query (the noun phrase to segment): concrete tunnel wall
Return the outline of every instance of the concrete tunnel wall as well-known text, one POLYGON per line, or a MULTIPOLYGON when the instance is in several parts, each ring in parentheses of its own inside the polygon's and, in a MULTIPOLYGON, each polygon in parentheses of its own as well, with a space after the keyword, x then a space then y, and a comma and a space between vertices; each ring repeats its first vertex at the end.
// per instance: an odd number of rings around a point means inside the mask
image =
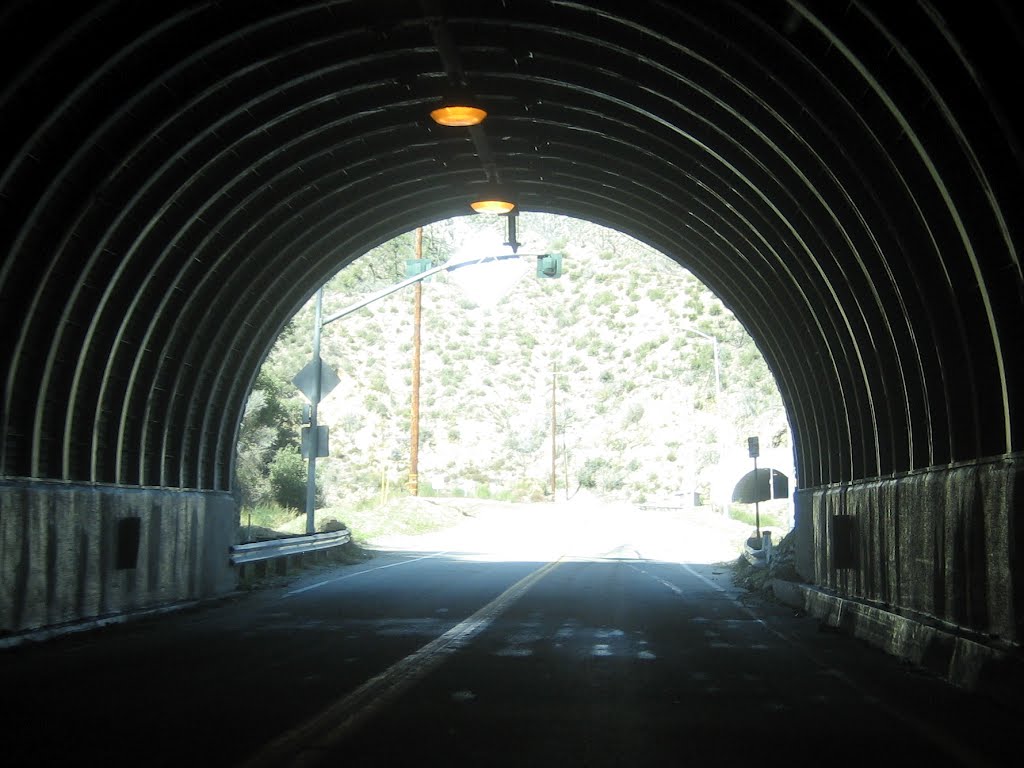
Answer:
POLYGON ((797 569, 809 582, 835 589, 838 593, 936 620, 949 627, 969 628, 980 635, 1012 642, 1019 641, 1019 616, 1013 603, 1021 591, 1014 541, 1014 516, 1024 493, 1024 465, 1018 460, 982 462, 827 488, 801 490, 796 494, 797 520, 801 535, 797 569))
MULTIPOLYGON (((72 523, 91 531, 105 513, 87 505, 56 522, 58 498, 137 488, 123 514, 148 520, 153 509, 188 520, 183 492, 231 502, 237 429, 254 376, 284 323, 321 283, 368 249, 412 228, 462 213, 491 179, 506 184, 522 209, 574 215, 627 232, 678 261, 717 293, 750 333, 776 378, 793 429, 802 575, 837 590, 1019 640, 1024 612, 1021 578, 1024 343, 1024 147, 1018 107, 1024 21, 1017 6, 1003 2, 762 1, 581 3, 438 0, 148 3, 15 0, 0 7, 0 112, 5 138, 0 144, 0 473, 5 489, 4 589, 5 632, 76 616, 57 598, 68 585, 35 590, 30 610, 25 586, 52 569, 47 547, 72 523), (441 129, 426 116, 444 90, 463 81, 491 112, 480 128, 441 129), (830 546, 839 525, 857 559, 830 546)), ((142 589, 130 606, 154 605, 190 592, 177 583, 201 564, 228 557, 217 526, 185 559, 170 591, 142 589)), ((90 537, 88 562, 102 562, 102 537, 90 537)))
POLYGON ((87 618, 108 617, 167 604, 193 601, 221 594, 235 587, 236 579, 225 554, 236 539, 239 513, 234 499, 222 492, 143 489, 66 484, 0 482, 0 593, 6 597, 0 604, 0 633, 37 629, 71 623, 87 618), (128 537, 119 534, 119 522, 135 520, 128 537))

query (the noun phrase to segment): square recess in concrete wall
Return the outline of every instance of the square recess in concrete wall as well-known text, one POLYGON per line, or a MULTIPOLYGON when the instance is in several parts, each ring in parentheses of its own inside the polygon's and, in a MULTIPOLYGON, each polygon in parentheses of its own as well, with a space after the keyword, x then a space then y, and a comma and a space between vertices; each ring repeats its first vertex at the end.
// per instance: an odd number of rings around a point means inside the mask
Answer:
POLYGON ((119 570, 136 569, 138 561, 138 555, 141 532, 141 517, 128 517, 117 520, 116 555, 115 568, 119 570))

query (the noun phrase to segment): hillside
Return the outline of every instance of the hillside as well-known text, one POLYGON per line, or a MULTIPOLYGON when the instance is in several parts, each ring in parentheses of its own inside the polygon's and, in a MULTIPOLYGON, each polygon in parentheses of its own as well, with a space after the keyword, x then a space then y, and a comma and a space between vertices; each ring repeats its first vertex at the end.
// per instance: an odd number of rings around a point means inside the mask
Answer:
MULTIPOLYGON (((552 385, 555 381, 558 494, 584 487, 636 503, 677 494, 709 498, 710 469, 722 451, 738 451, 749 435, 759 435, 762 445, 789 445, 788 426, 774 381, 753 343, 733 316, 703 284, 668 258, 617 232, 577 220, 541 214, 520 215, 521 253, 562 251, 565 271, 559 279, 537 279, 532 260, 467 267, 430 278, 423 286, 420 450, 419 470, 422 493, 538 500, 550 489, 552 385), (718 340, 721 391, 718 396, 711 336, 718 340)), ((401 492, 409 472, 413 289, 406 288, 324 328, 322 359, 339 373, 342 383, 321 403, 320 422, 331 427, 331 457, 318 463, 325 502, 334 506, 379 497, 385 488, 401 492)), ((267 360, 249 404, 240 447, 239 473, 251 500, 259 500, 259 483, 272 479, 275 461, 294 469, 301 397, 288 382, 311 356, 312 301, 287 326, 267 360), (257 429, 274 426, 276 438, 250 439, 257 429)), ((411 233, 368 253, 334 278, 325 287, 325 316, 353 303, 359 296, 404 278, 405 259, 415 256, 411 233)), ((504 251, 504 219, 468 217, 426 227, 423 254, 435 262, 504 251)))

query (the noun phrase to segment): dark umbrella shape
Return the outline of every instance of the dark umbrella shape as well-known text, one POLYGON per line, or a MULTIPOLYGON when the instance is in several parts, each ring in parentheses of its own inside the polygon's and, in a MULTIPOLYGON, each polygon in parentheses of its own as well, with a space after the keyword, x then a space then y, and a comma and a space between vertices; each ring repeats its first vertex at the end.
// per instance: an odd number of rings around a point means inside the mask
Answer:
POLYGON ((759 468, 749 472, 742 476, 735 486, 732 496, 732 501, 740 503, 752 503, 779 498, 789 497, 788 476, 772 468, 759 468))

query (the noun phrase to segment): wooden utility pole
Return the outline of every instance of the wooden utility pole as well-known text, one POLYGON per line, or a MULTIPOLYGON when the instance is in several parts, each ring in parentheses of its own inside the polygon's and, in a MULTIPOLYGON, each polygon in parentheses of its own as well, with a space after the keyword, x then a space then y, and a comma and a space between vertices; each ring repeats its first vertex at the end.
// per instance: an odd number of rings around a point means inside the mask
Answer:
MULTIPOLYGON (((410 495, 418 497, 418 463, 419 433, 419 414, 421 339, 422 280, 414 284, 413 350, 412 371, 410 467, 409 474, 408 487, 410 495)), ((416 260, 422 259, 422 227, 418 227, 416 231, 416 260)))
POLYGON ((569 485, 568 453, 567 449, 565 432, 566 432, 567 427, 563 427, 563 459, 564 481, 564 488, 565 500, 568 501, 569 497, 568 491, 569 485))
POLYGON ((556 388, 557 370, 555 369, 552 374, 551 428, 551 481, 552 501, 555 502, 557 473, 556 464, 556 388))

